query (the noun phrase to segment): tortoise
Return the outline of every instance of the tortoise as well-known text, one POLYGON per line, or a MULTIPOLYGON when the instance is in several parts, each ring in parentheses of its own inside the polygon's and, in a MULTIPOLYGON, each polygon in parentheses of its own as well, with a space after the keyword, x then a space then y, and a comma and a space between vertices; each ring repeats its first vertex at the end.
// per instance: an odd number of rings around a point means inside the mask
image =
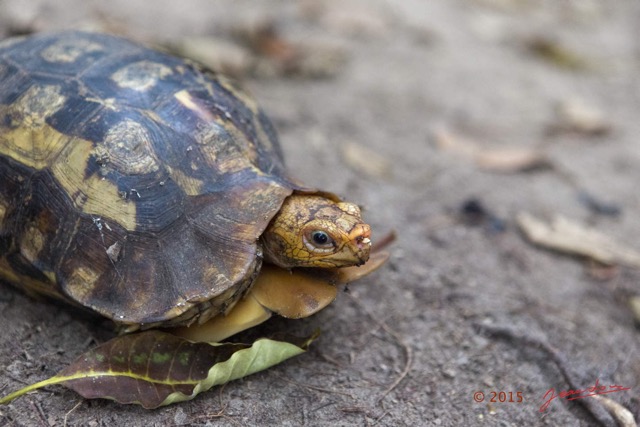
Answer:
MULTIPOLYGON (((198 65, 115 36, 88 32, 68 31, 6 40, 0 44, 0 279, 32 293, 51 296, 111 319, 125 332, 156 327, 185 327, 229 314, 267 271, 271 272, 261 292, 269 294, 272 282, 287 282, 278 271, 302 268, 332 271, 362 265, 370 258, 370 227, 362 219, 359 207, 327 192, 303 186, 288 176, 274 126, 256 102, 230 79, 198 65)), ((290 317, 303 317, 323 307, 332 297, 317 296, 311 291, 297 295, 286 286, 262 299, 262 306, 290 317), (298 298, 294 309, 281 298, 298 298)), ((223 338, 256 322, 242 318, 243 326, 219 333, 223 338)), ((308 274, 293 281, 327 282, 308 274)))

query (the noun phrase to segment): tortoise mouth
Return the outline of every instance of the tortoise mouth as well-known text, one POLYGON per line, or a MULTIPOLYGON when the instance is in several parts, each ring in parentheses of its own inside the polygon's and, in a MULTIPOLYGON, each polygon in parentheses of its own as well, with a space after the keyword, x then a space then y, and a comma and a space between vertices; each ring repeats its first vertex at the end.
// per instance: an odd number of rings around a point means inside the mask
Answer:
POLYGON ((371 236, 371 227, 367 224, 361 223, 354 227, 349 234, 349 242, 348 244, 349 248, 353 254, 359 261, 356 265, 363 265, 369 258, 372 243, 370 238, 371 236))

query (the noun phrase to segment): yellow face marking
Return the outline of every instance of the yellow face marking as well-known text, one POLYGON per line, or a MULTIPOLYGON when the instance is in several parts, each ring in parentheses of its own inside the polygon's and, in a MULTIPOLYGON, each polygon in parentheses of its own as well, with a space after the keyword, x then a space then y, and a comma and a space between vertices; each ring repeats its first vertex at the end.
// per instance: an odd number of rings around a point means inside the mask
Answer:
POLYGON ((359 210, 356 205, 345 203, 337 203, 325 197, 314 195, 295 194, 286 199, 281 208, 263 234, 262 239, 267 260, 281 267, 310 266, 321 267, 342 267, 365 264, 370 255, 370 227, 362 221, 359 210), (324 240, 314 241, 317 232, 324 240))
POLYGON ((55 113, 64 106, 66 98, 60 94, 60 87, 53 85, 33 85, 18 100, 9 106, 0 106, 0 116, 8 117, 10 122, 8 127, 0 127, 0 153, 28 166, 37 169, 45 168, 59 153, 64 148, 67 137, 46 124, 46 119, 55 113))
POLYGON ((103 46, 99 44, 83 39, 63 39, 49 46, 49 47, 42 51, 41 56, 44 59, 49 62, 66 63, 74 62, 82 55, 93 52, 103 50, 103 46))
POLYGON ((102 144, 98 146, 99 154, 103 157, 102 161, 110 167, 124 174, 130 175, 156 172, 159 168, 152 149, 149 136, 145 128, 137 122, 127 119, 110 128, 102 144))
POLYGON ((93 144, 89 141, 78 138, 73 138, 59 156, 51 168, 55 177, 69 195, 80 192, 86 197, 75 197, 74 202, 76 207, 86 213, 101 217, 106 217, 119 223, 128 230, 134 230, 136 226, 136 205, 122 197, 118 191, 118 187, 113 183, 95 174, 85 179, 85 171, 94 151, 93 144))
POLYGON ((119 87, 139 91, 144 91, 156 85, 158 81, 174 73, 171 68, 159 63, 145 60, 130 64, 112 74, 111 78, 119 87))

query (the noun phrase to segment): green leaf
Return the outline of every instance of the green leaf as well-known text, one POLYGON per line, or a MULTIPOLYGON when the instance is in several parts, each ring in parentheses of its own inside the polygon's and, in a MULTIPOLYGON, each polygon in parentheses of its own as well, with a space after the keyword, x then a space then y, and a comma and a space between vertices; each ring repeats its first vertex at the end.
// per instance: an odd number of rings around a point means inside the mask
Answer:
POLYGON ((75 391, 86 398, 107 398, 123 403, 135 403, 149 409, 191 399, 210 388, 263 370, 304 352, 315 336, 302 340, 277 341, 268 339, 259 339, 251 345, 224 343, 195 343, 161 331, 151 330, 117 337, 85 353, 69 366, 53 377, 26 387, 0 399, 0 404, 6 404, 30 391, 54 384, 61 384, 75 391))

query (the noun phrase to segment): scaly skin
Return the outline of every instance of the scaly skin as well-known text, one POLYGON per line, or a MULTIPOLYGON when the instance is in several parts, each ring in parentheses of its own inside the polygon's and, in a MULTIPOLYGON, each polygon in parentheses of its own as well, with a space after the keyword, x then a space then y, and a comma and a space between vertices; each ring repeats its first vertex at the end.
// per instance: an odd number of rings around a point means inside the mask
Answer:
POLYGON ((302 267, 321 267, 325 268, 342 267, 364 264, 369 259, 370 245, 370 226, 362 221, 359 206, 345 202, 335 202, 319 195, 294 194, 286 199, 281 209, 263 234, 262 239, 266 261, 283 268, 302 267))

